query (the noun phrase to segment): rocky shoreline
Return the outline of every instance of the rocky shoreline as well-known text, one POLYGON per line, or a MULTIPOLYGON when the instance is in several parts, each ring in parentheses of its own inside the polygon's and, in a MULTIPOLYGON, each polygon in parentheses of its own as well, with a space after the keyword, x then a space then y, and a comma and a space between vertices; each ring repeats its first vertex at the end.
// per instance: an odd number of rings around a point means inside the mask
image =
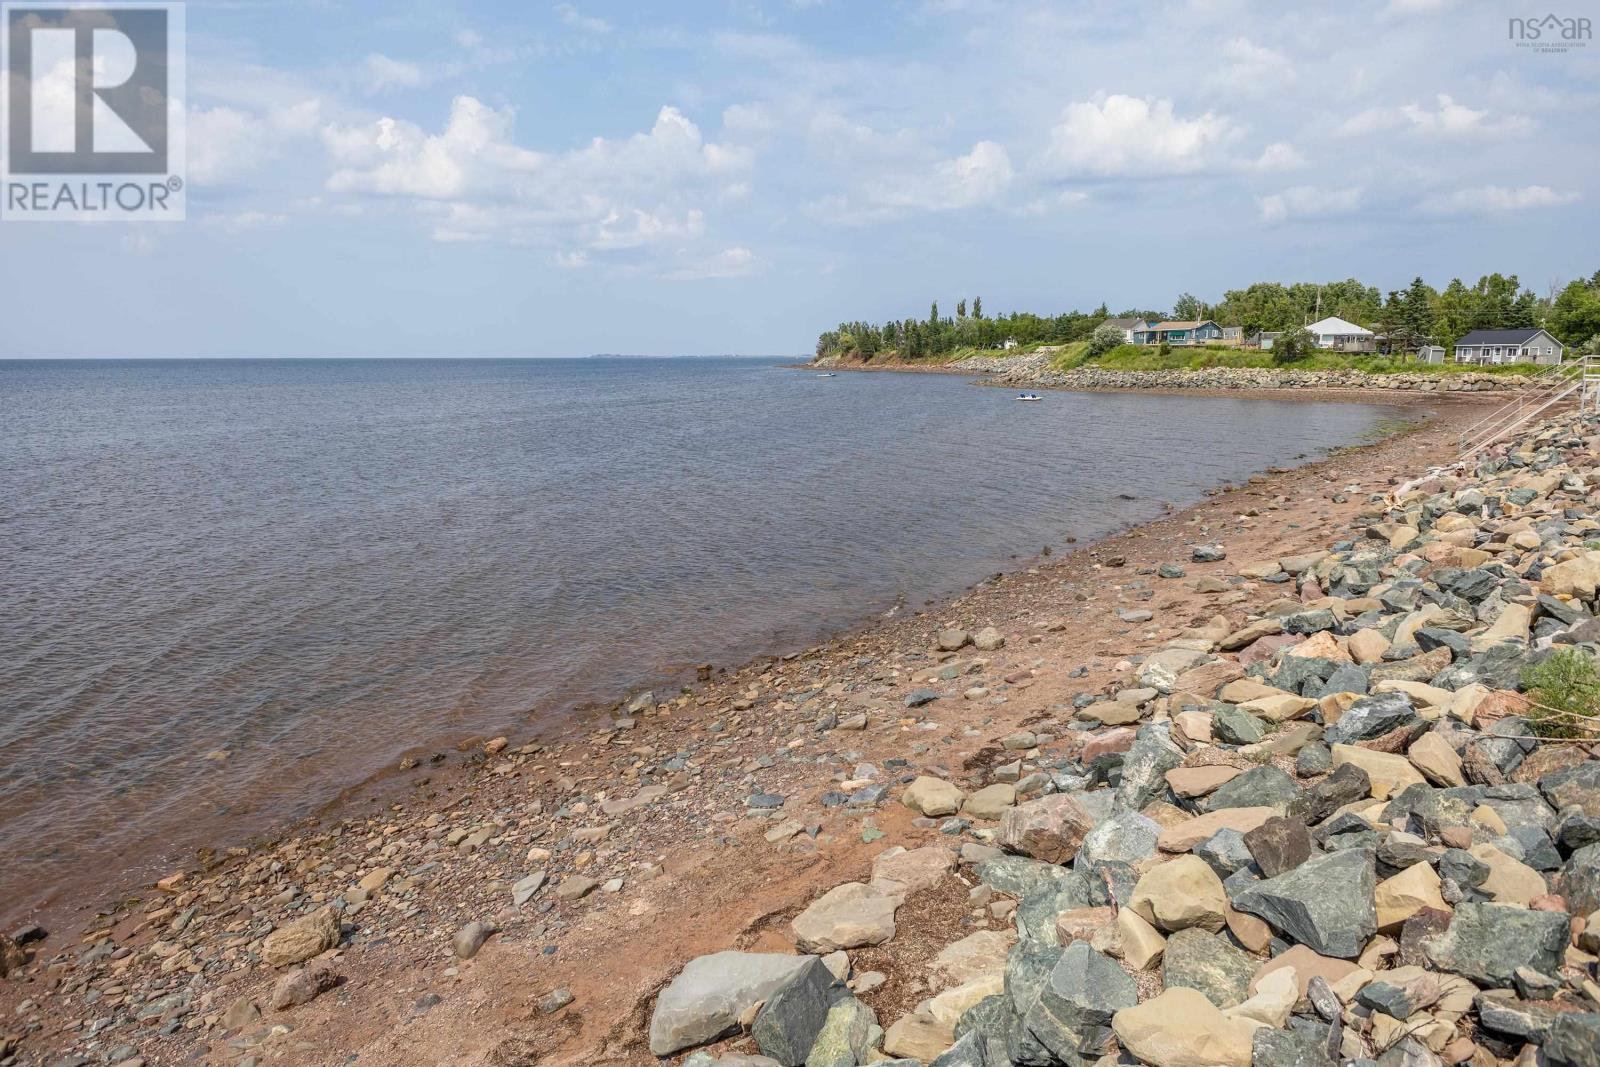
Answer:
POLYGON ((671 694, 638 694, 590 736, 548 747, 496 738, 481 746, 481 769, 456 781, 418 767, 414 793, 108 900, 75 931, 20 930, 0 946, 0 1063, 345 1063, 532 1063, 855 1064, 895 1058, 947 1065, 1432 1063, 1590 1065, 1600 1062, 1600 767, 1591 744, 1537 738, 1521 669, 1555 649, 1595 650, 1600 422, 1567 416, 1528 431, 1469 475, 1438 476, 1387 501, 1481 411, 1470 407, 1396 439, 1251 485, 1053 564, 996 580, 931 614, 671 694))
POLYGON ((1358 370, 1308 370, 1218 367, 1193 370, 1129 371, 1082 367, 1064 372, 1053 367, 1053 352, 1014 356, 977 356, 939 365, 894 364, 856 365, 837 361, 818 363, 837 370, 912 370, 985 376, 985 383, 1013 387, 1051 388, 1080 391, 1165 390, 1179 391, 1360 390, 1432 394, 1512 392, 1527 385, 1524 377, 1481 373, 1426 373, 1367 374, 1358 370))

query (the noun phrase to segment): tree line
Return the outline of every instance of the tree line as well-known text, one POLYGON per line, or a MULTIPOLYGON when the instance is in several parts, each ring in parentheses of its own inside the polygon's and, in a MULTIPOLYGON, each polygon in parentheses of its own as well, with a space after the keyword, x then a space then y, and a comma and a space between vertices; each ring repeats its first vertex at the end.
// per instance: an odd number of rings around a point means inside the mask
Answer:
MULTIPOLYGON (((1137 309, 1125 311, 1114 317, 1182 321, 1212 319, 1221 325, 1242 327, 1244 333, 1291 331, 1330 314, 1364 326, 1386 338, 1392 351, 1405 354, 1429 343, 1449 348, 1471 330, 1543 327, 1569 347, 1600 349, 1600 273, 1552 289, 1542 297, 1522 285, 1517 275, 1488 274, 1470 286, 1457 277, 1439 291, 1417 276, 1407 288, 1383 292, 1354 278, 1326 283, 1259 282, 1242 289, 1226 291, 1219 303, 1207 303, 1186 292, 1177 298, 1170 313, 1137 309)), ((818 337, 817 357, 838 355, 867 359, 883 354, 917 360, 950 354, 960 349, 996 349, 1013 340, 1017 345, 1066 344, 1087 340, 1110 315, 1105 305, 1091 312, 1072 311, 1048 317, 1022 311, 986 318, 980 297, 973 300, 969 314, 967 300, 958 301, 955 316, 942 316, 935 301, 926 319, 907 319, 878 324, 859 322, 844 323, 818 337)))

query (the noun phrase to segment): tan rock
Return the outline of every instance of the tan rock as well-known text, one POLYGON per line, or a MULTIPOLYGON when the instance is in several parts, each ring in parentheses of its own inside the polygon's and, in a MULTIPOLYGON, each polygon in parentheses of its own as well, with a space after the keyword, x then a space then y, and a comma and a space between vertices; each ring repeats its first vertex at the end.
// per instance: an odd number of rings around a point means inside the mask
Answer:
POLYGON ((1298 986, 1294 969, 1290 967, 1281 969, 1261 978, 1257 984, 1257 991, 1245 1001, 1233 1007, 1223 1010, 1225 1015, 1275 1028, 1284 1027, 1299 998, 1298 986))
POLYGON ((1264 637, 1283 633, 1283 624, 1281 619, 1267 618, 1249 624, 1225 637, 1218 643, 1218 647, 1225 651, 1234 651, 1245 647, 1264 637))
POLYGON ((1326 659, 1342 663, 1352 663, 1351 655, 1331 632, 1321 631, 1285 651, 1285 655, 1292 657, 1326 659))
POLYGON ((1323 956, 1302 945, 1295 945, 1265 963, 1257 971, 1248 988, 1249 993, 1253 995, 1260 989, 1263 981, 1275 972, 1287 969, 1292 970, 1296 978, 1297 998, 1304 998, 1310 981, 1315 977, 1321 977, 1331 985, 1335 984, 1361 969, 1358 965, 1350 961, 1323 956))
POLYGON ((1440 733, 1428 732, 1411 745, 1407 755, 1413 765, 1434 785, 1442 787, 1462 786, 1466 784, 1462 769, 1462 760, 1447 740, 1440 733))
POLYGON ((1440 878, 1428 862, 1419 862, 1392 877, 1377 883, 1375 894, 1378 929, 1383 930, 1397 928, 1407 919, 1425 907, 1447 912, 1451 910, 1440 894, 1440 878))
POLYGON ((1171 853, 1186 853, 1221 829, 1235 829, 1245 834, 1279 813, 1275 808, 1263 806, 1223 809, 1198 816, 1178 825, 1164 829, 1158 839, 1158 847, 1163 851, 1171 853))
POLYGON ((824 954, 838 950, 880 944, 892 938, 895 932, 896 899, 865 883, 845 883, 825 893, 794 918, 791 926, 801 952, 824 954))
POLYGON ((1348 648, 1353 661, 1363 665, 1381 662, 1384 653, 1390 646, 1390 642, 1380 631, 1370 628, 1364 628, 1351 635, 1348 642, 1348 648))
POLYGON ((930 1014, 917 1012, 902 1017, 889 1027, 885 1034, 883 1047, 885 1052, 894 1057, 919 1060, 925 1063, 931 1063, 954 1043, 953 1026, 946 1026, 930 1014))
POLYGON ((1221 687, 1244 677, 1244 670, 1236 661, 1229 659, 1219 659, 1213 662, 1194 667, 1180 673, 1177 678, 1177 691, 1193 691, 1209 701, 1221 687))
POLYGON ((1194 855, 1185 855, 1153 867, 1142 876, 1132 892, 1128 907, 1159 930, 1170 932, 1198 926, 1213 933, 1219 932, 1225 923, 1226 895, 1220 879, 1207 863, 1194 855))
POLYGON ((1276 696, 1269 696, 1243 702, 1239 707, 1273 723, 1282 723, 1300 716, 1318 705, 1313 699, 1292 694, 1283 694, 1276 696))
POLYGON ((340 924, 337 914, 330 908, 323 908, 275 930, 266 937, 262 946, 262 956, 271 967, 282 968, 305 962, 338 945, 340 938, 340 924))
POLYGON ((1409 696, 1425 718, 1437 719, 1437 713, 1429 714, 1430 710, 1447 708, 1453 701, 1456 693, 1426 683, 1399 679, 1390 679, 1376 683, 1371 689, 1372 693, 1402 692, 1409 696))
POLYGON ((1594 601, 1600 584, 1600 551, 1589 551, 1572 559, 1547 568, 1542 573, 1539 584, 1545 592, 1558 597, 1574 597, 1587 601, 1594 601))
POLYGON ((1245 701, 1275 696, 1288 696, 1295 695, 1263 683, 1253 678, 1245 677, 1226 684, 1218 693, 1218 699, 1231 703, 1241 703, 1245 701))
POLYGON ((375 893, 384 886, 393 875, 393 869, 386 867, 379 867, 369 873, 358 882, 358 887, 369 893, 375 893))
POLYGON ((1270 925, 1259 917, 1235 910, 1230 905, 1226 912, 1226 922, 1228 929, 1243 947, 1252 952, 1260 954, 1268 952, 1274 935, 1270 925))
POLYGON ((1169 786, 1178 797, 1191 798, 1209 794, 1241 773, 1238 768, 1225 765, 1211 765, 1213 766, 1180 767, 1167 772, 1166 779, 1169 786))
POLYGON ((952 850, 941 846, 927 846, 912 850, 896 845, 875 858, 870 883, 873 888, 900 901, 913 893, 934 886, 955 868, 957 856, 952 850))
POLYGON ((1531 608, 1523 604, 1512 603, 1506 605, 1489 629, 1471 639, 1470 644, 1474 651, 1482 651, 1507 641, 1526 643, 1529 638, 1532 616, 1531 608))
POLYGON ((901 799, 903 804, 925 816, 936 817, 957 814, 965 797, 964 792, 952 783, 932 776, 919 776, 904 792, 901 799))
POLYGON ((1191 710, 1180 712, 1172 717, 1184 736, 1191 741, 1203 744, 1209 744, 1213 742, 1212 730, 1213 726, 1213 716, 1208 712, 1191 710))
POLYGON ((1470 816, 1471 821, 1487 829, 1497 836, 1504 836, 1508 831, 1508 827, 1499 814, 1493 807, 1481 803, 1472 812, 1470 816))
POLYGON ((1332 749, 1334 767, 1352 763, 1367 772, 1371 781, 1372 795, 1378 799, 1385 799, 1411 785, 1425 783, 1425 778, 1404 755, 1377 752, 1351 745, 1335 744, 1332 749))
POLYGON ((998 974, 1003 975, 1007 955, 1016 941, 1016 935, 1010 930, 979 930, 947 946, 936 955, 930 966, 935 988, 964 984, 978 978, 998 974))
POLYGON ((1160 963, 1165 947, 1165 940, 1159 931, 1131 908, 1120 908, 1116 916, 1116 926, 1119 932, 1123 961, 1136 970, 1152 970, 1160 963))
POLYGON ((977 819, 991 821, 999 819, 1007 809, 1016 805, 1016 787, 1008 783, 996 783, 978 790, 968 795, 961 808, 962 814, 977 819))
POLYGON ((1092 940, 1095 934, 1102 929, 1113 924, 1116 917, 1116 910, 1109 907, 1086 907, 1072 909, 1061 913, 1056 919, 1056 930, 1059 943, 1064 946, 1076 940, 1092 940))
POLYGON ((938 994, 928 1002, 927 1011, 940 1025, 948 1026, 952 1032, 960 1018, 968 1009, 987 997, 1004 993, 1004 973, 982 976, 938 994))
POLYGON ((1252 1038, 1257 1026, 1249 1020, 1228 1017, 1198 990, 1176 986, 1138 1006, 1115 1013, 1112 1025, 1121 1046, 1149 1067, 1250 1067, 1252 1060, 1252 1038))
POLYGON ((1494 902, 1527 905, 1535 899, 1548 893, 1549 887, 1540 873, 1490 844, 1485 843, 1469 848, 1469 853, 1489 867, 1491 873, 1479 888, 1491 896, 1494 902))

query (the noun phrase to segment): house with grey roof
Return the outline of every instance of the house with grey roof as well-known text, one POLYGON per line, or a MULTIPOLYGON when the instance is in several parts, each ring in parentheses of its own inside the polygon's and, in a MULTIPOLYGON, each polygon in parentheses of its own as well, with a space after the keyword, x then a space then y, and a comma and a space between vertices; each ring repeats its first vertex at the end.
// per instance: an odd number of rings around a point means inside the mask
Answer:
POLYGON ((1454 347, 1455 362, 1460 363, 1487 364, 1532 363, 1558 366, 1563 360, 1564 346, 1545 330, 1537 328, 1507 330, 1474 330, 1457 340, 1454 347))
POLYGON ((1121 317, 1119 318, 1107 318, 1103 324, 1112 326, 1122 331, 1124 343, 1132 343, 1134 330, 1143 328, 1146 324, 1145 319, 1134 317, 1121 317))

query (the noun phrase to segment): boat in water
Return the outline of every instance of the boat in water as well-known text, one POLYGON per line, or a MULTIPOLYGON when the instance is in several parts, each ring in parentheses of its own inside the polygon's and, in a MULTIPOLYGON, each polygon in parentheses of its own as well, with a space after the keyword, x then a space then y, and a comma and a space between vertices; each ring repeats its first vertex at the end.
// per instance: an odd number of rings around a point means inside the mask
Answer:
POLYGON ((1036 393, 1021 393, 1015 398, 1019 401, 1024 402, 1035 402, 1040 401, 1044 398, 1036 393))

